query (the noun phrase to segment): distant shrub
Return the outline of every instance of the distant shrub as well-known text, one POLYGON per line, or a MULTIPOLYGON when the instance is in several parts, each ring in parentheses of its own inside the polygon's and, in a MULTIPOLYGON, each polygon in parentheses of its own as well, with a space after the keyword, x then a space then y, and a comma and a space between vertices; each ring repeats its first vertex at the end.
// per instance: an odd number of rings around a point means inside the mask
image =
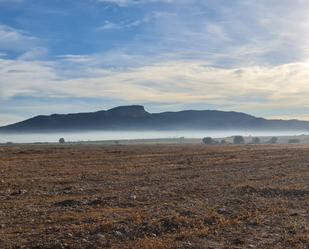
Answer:
POLYGON ((267 142, 270 144, 276 144, 278 142, 278 138, 277 137, 274 137, 270 138, 271 139, 267 142))
POLYGON ((213 138, 209 137, 206 137, 202 139, 202 140, 204 144, 209 144, 207 145, 212 144, 216 144, 217 143, 213 138))
POLYGON ((179 141, 180 143, 184 142, 185 138, 186 137, 181 136, 183 137, 179 137, 179 141))
POLYGON ((234 144, 244 144, 245 142, 244 137, 240 136, 234 136, 233 141, 234 144))
POLYGON ((220 144, 224 145, 228 143, 227 142, 225 139, 222 139, 220 142, 220 144))
POLYGON ((59 141, 60 144, 64 144, 65 143, 65 139, 64 138, 60 138, 59 141))
POLYGON ((289 144, 293 144, 300 143, 300 140, 298 139, 289 139, 288 142, 289 144))
POLYGON ((255 137, 253 138, 252 139, 252 144, 260 144, 261 142, 261 141, 259 137, 255 137))

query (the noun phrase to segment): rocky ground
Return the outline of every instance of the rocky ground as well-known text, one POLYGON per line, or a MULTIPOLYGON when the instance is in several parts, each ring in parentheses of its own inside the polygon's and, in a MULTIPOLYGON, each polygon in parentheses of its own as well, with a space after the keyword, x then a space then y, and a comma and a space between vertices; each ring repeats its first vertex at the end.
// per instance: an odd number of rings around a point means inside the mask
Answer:
POLYGON ((156 249, 171 248, 227 248, 278 248, 309 249, 309 145, 242 146, 166 145, 149 145, 111 146, 89 145, 60 146, 32 145, 22 146, 12 145, 0 147, 0 248, 69 248, 73 249, 86 248, 152 248, 156 249))

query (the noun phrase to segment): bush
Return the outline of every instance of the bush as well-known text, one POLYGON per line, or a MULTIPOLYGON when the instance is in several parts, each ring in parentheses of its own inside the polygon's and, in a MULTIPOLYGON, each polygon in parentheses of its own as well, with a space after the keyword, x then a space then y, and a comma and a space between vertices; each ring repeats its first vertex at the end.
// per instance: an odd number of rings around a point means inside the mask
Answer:
POLYGON ((227 142, 225 139, 222 139, 220 142, 220 144, 224 145, 228 143, 227 142))
POLYGON ((65 142, 64 138, 60 138, 59 141, 60 144, 64 144, 65 142))
POLYGON ((289 144, 293 144, 300 143, 300 140, 298 139, 289 139, 288 142, 289 144))
POLYGON ((278 142, 278 138, 277 137, 274 137, 270 138, 271 139, 267 142, 270 144, 276 144, 278 142))
POLYGON ((261 142, 261 141, 259 137, 255 137, 253 138, 252 139, 252 144, 260 144, 261 142))
POLYGON ((233 139, 233 143, 236 144, 244 144, 245 142, 244 138, 241 136, 235 136, 233 139))
POLYGON ((206 144, 216 144, 216 142, 213 138, 209 137, 206 137, 202 139, 203 143, 206 144))

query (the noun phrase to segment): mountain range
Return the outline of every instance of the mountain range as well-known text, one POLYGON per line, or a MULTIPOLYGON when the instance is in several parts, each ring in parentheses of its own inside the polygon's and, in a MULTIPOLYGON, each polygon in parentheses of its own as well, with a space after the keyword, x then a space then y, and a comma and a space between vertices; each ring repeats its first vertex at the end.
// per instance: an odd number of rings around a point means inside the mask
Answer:
POLYGON ((103 110, 95 112, 66 114, 41 115, 23 121, 2 127, 0 127, 0 132, 5 133, 9 133, 46 132, 75 131, 124 130, 239 130, 259 130, 276 131, 280 130, 289 131, 309 131, 309 122, 296 120, 271 120, 257 117, 239 112, 231 112, 212 110, 189 110, 174 112, 151 113, 147 112, 143 106, 139 105, 132 105, 130 106, 120 106, 107 110, 103 110))

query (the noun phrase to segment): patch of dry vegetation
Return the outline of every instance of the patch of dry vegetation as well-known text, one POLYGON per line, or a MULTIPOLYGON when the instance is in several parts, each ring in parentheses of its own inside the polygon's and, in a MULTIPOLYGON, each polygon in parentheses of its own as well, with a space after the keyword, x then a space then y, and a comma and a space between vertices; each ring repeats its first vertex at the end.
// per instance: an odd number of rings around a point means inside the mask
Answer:
POLYGON ((200 145, 98 146, 50 146, 16 146, 0 147, 0 248, 138 248, 142 249, 189 248, 292 248, 309 249, 309 146, 206 146, 200 145))

